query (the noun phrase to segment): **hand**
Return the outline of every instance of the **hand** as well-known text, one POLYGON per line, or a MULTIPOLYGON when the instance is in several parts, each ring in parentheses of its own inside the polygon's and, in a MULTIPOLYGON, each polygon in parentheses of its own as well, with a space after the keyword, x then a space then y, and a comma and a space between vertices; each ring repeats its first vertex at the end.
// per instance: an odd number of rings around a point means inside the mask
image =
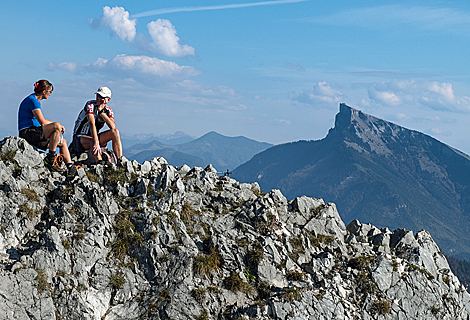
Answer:
POLYGON ((92 154, 94 155, 101 154, 101 148, 99 142, 100 141, 95 141, 92 148, 92 154))

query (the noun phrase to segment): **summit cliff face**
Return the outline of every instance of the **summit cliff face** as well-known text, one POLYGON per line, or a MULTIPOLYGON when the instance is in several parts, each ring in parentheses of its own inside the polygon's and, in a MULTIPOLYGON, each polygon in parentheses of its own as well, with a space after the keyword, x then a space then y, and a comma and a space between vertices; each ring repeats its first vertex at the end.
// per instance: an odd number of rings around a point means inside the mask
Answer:
POLYGON ((278 189, 263 194, 257 183, 241 183, 231 178, 218 176, 213 167, 172 167, 162 157, 141 163, 124 161, 122 167, 79 168, 77 176, 67 179, 57 173, 51 173, 43 166, 43 156, 22 139, 10 137, 0 142, 0 320, 65 319, 69 320, 178 319, 377 319, 470 319, 470 295, 452 273, 444 256, 428 232, 423 230, 416 233, 400 228, 393 231, 353 220, 346 228, 334 204, 303 196, 288 201, 278 189))
POLYGON ((257 181, 263 189, 279 188, 288 198, 304 195, 321 197, 336 204, 346 224, 355 219, 369 222, 377 226, 393 228, 404 227, 416 230, 428 229, 445 253, 466 259, 470 258, 470 160, 468 156, 448 146, 429 136, 368 115, 341 103, 340 110, 336 117, 335 125, 324 139, 316 141, 303 141, 275 146, 257 155, 234 171, 234 178, 243 181, 257 181))

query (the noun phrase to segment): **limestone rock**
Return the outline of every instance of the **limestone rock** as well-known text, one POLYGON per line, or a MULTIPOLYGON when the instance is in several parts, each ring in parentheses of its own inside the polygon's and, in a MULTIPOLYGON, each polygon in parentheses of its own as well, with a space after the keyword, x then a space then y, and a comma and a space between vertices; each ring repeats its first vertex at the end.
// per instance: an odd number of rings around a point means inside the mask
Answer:
POLYGON ((451 271, 445 258, 429 233, 423 230, 416 233, 402 228, 392 231, 354 220, 346 228, 334 204, 304 196, 288 201, 278 189, 264 193, 257 183, 249 184, 219 176, 210 164, 206 168, 172 167, 162 158, 155 158, 142 164, 122 159, 120 166, 104 167, 100 165, 79 169, 76 177, 68 179, 44 168, 41 154, 20 138, 9 137, 0 142, 0 319, 88 319, 92 320, 145 319, 331 319, 470 319, 470 296, 451 271))

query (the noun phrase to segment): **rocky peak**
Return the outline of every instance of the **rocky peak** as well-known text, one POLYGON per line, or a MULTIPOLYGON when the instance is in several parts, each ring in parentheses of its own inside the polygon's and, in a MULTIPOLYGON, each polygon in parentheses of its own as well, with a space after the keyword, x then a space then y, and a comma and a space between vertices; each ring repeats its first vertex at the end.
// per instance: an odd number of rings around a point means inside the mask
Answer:
POLYGON ((340 112, 336 115, 335 126, 330 133, 340 137, 349 146, 365 152, 384 155, 390 155, 393 153, 392 146, 399 143, 405 129, 392 123, 375 117, 341 103, 340 106, 340 112))
POLYGON ((468 319, 470 315, 470 296, 450 270, 446 260, 428 232, 380 228, 354 220, 346 228, 334 204, 303 196, 288 201, 278 189, 263 193, 257 183, 241 183, 228 177, 219 176, 211 164, 205 168, 172 167, 162 157, 141 163, 124 161, 123 166, 81 168, 72 180, 50 172, 43 166, 43 156, 22 139, 10 137, 0 142, 0 319, 246 319, 250 318, 263 319, 468 319))

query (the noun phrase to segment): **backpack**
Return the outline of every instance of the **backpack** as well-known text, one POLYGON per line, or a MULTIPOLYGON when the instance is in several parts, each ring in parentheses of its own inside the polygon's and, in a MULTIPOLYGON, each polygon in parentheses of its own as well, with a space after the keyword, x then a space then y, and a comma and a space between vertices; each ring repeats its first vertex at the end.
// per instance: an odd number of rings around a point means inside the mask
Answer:
POLYGON ((101 150, 101 155, 103 160, 108 162, 111 163, 117 164, 117 158, 113 151, 106 147, 102 147, 101 150))

